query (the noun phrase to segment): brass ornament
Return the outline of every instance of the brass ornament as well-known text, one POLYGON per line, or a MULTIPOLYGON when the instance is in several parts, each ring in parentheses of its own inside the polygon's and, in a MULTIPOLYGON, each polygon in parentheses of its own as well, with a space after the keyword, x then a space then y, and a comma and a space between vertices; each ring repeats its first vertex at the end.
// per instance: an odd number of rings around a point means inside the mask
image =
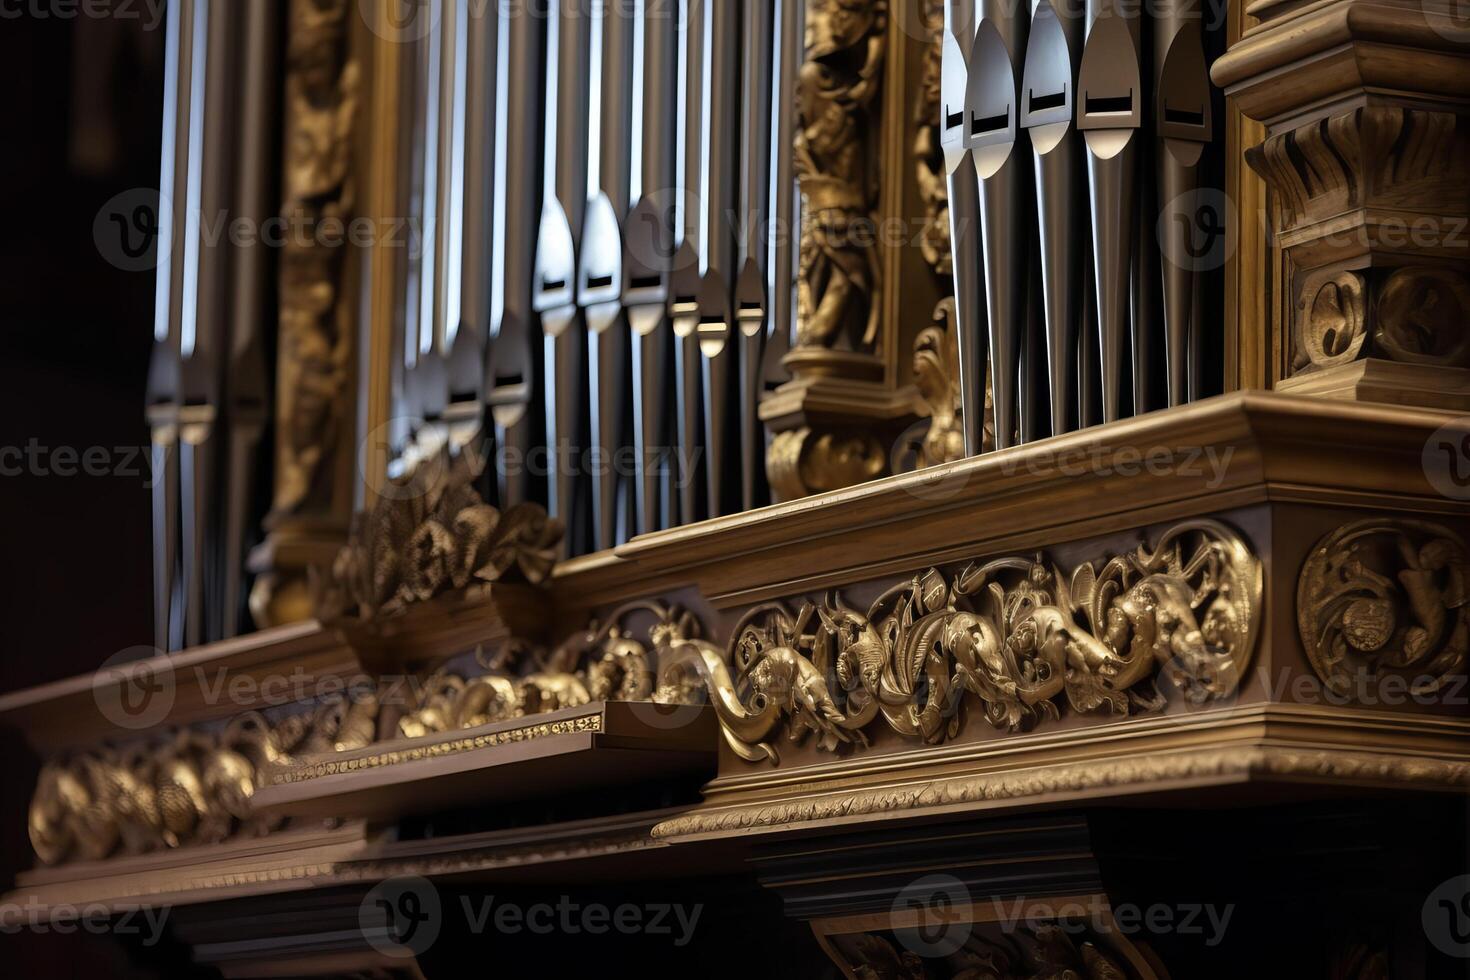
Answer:
POLYGON ((665 671, 695 668, 706 683, 727 743, 743 760, 780 762, 774 741, 781 732, 798 744, 814 732, 821 750, 867 745, 866 729, 879 721, 899 735, 932 744, 955 738, 964 723, 968 693, 993 727, 1014 732, 1060 716, 1064 702, 1073 711, 1121 716, 1166 705, 1159 682, 1201 705, 1233 694, 1255 650, 1261 610, 1262 564, 1236 532, 1213 520, 1180 523, 1159 536, 1156 544, 1102 562, 1081 564, 1068 575, 1041 557, 1000 559, 947 575, 934 568, 884 592, 864 612, 847 606, 835 592, 794 612, 782 602, 752 608, 737 624, 724 651, 703 640, 676 637, 661 658, 665 671))
POLYGON ((446 448, 420 462, 409 474, 389 481, 380 491, 371 510, 355 515, 349 542, 340 552, 318 604, 323 619, 351 614, 367 620, 399 613, 414 603, 477 583, 498 581, 514 569, 529 583, 542 584, 551 572, 564 527, 536 504, 519 504, 504 513, 485 503, 475 487, 480 469, 467 453, 451 456, 446 448))
POLYGON ((162 744, 139 743, 120 749, 104 748, 48 761, 42 770, 29 810, 29 833, 34 850, 43 864, 57 864, 69 859, 100 861, 118 852, 138 854, 267 833, 280 825, 252 814, 251 799, 266 777, 266 771, 296 753, 339 750, 357 746, 373 739, 378 704, 374 695, 360 694, 354 698, 343 697, 273 723, 257 712, 244 713, 216 732, 184 730, 162 744))
POLYGON ((888 10, 886 0, 814 0, 806 5, 805 51, 797 82, 797 129, 793 153, 802 201, 802 220, 799 255, 796 347, 846 347, 857 350, 871 350, 878 336, 880 271, 869 229, 877 202, 878 113, 873 109, 882 87, 888 10))
POLYGON ((1439 689, 1451 678, 1464 673, 1470 640, 1470 606, 1467 602, 1467 573, 1470 563, 1463 538, 1442 524, 1408 519, 1368 519, 1348 523, 1321 539, 1301 569, 1297 592, 1297 619, 1303 646, 1316 673, 1333 693, 1346 697, 1352 694, 1355 680, 1389 670, 1408 673, 1412 693, 1423 696, 1439 689))

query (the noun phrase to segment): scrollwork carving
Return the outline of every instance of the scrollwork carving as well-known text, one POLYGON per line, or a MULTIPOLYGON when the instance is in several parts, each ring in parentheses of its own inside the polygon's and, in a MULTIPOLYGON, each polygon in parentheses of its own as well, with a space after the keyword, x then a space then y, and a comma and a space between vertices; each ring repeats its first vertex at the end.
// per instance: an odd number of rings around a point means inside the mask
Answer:
POLYGON ((790 500, 816 493, 839 489, 877 478, 885 473, 888 463, 884 447, 872 433, 854 430, 815 431, 805 427, 773 433, 767 456, 768 477, 779 500, 790 500))
POLYGON ((737 623, 725 652, 704 641, 674 637, 661 658, 666 670, 695 668, 703 677, 730 747, 744 760, 780 762, 774 741, 782 731, 795 743, 814 733, 821 750, 867 744, 866 730, 878 721, 902 736, 936 744, 955 737, 965 722, 966 695, 973 695, 985 719, 997 729, 1020 730, 1059 716, 1063 708, 1118 716, 1165 706, 1160 683, 1198 704, 1232 695, 1254 651, 1260 618, 1262 574, 1260 562, 1236 533, 1218 522, 1197 519, 1164 531, 1154 546, 1075 568, 1069 576, 1040 556, 971 564, 951 575, 932 569, 884 592, 863 611, 849 607, 833 592, 794 611, 783 602, 759 605, 737 623))
POLYGON ((423 685, 410 710, 397 722, 400 736, 413 738, 472 727, 600 701, 692 700, 698 695, 685 684, 674 682, 668 690, 655 692, 657 674, 654 651, 680 639, 699 636, 698 621, 681 609, 648 600, 625 604, 549 651, 532 649, 514 640, 489 657, 477 650, 477 659, 486 673, 471 678, 442 669, 423 685), (629 624, 640 614, 652 620, 641 633, 629 624))
POLYGON ((56 864, 69 859, 101 860, 119 851, 132 854, 267 833, 280 825, 252 813, 251 800, 269 768, 298 753, 352 749, 374 740, 379 704, 374 694, 360 692, 324 703, 310 712, 292 715, 273 723, 257 711, 242 714, 216 732, 185 729, 161 744, 138 743, 122 748, 103 748, 49 761, 43 768, 31 803, 28 824, 33 847, 43 864, 56 864))
POLYGON ((1465 671, 1467 650, 1470 646, 1470 601, 1466 601, 1470 563, 1463 538, 1439 523, 1399 519, 1369 519, 1349 523, 1328 534, 1317 544, 1301 570, 1297 593, 1297 616, 1300 635, 1312 667, 1331 691, 1343 697, 1352 694, 1355 678, 1390 670, 1409 672, 1411 690, 1417 695, 1430 694, 1465 671))

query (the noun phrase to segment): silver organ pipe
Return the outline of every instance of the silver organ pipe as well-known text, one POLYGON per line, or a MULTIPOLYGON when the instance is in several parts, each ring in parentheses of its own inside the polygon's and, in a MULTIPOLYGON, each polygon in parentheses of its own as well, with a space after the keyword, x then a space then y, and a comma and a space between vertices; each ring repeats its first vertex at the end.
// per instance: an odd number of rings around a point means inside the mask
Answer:
POLYGON ((1198 0, 1171 0, 1161 6, 1154 28, 1155 115, 1157 139, 1157 191, 1169 405, 1176 405, 1200 395, 1198 376, 1203 359, 1200 340, 1201 323, 1197 308, 1200 296, 1199 273, 1190 260, 1192 238, 1202 206, 1200 169, 1206 148, 1213 138, 1211 99, 1201 28, 1201 12, 1198 0))
POLYGON ((675 171, 679 189, 675 194, 674 241, 676 249, 669 281, 669 315, 675 337, 674 379, 678 479, 679 522, 688 524, 703 518, 707 512, 702 369, 699 347, 700 300, 703 258, 700 254, 700 235, 703 210, 698 190, 703 184, 703 141, 707 80, 704 25, 708 0, 682 0, 676 91, 675 171))
POLYGON ((504 506, 539 498, 544 493, 526 462, 544 427, 540 417, 542 402, 534 395, 541 376, 540 342, 533 343, 536 247, 541 206, 542 129, 545 68, 544 21, 513 0, 501 5, 497 18, 494 105, 489 301, 490 341, 486 351, 485 385, 488 416, 493 426, 498 497, 504 506))
POLYGON ((770 266, 768 270, 768 307, 770 320, 762 367, 764 391, 770 392, 791 379, 783 360, 791 348, 795 321, 798 257, 797 232, 800 226, 800 205, 793 155, 785 149, 794 145, 796 116, 796 79, 799 68, 804 32, 805 0, 777 0, 773 26, 773 83, 771 178, 770 266))
POLYGON ((188 71, 184 59, 183 31, 188 19, 184 15, 185 3, 170 3, 167 8, 165 56, 163 133, 161 151, 160 196, 156 217, 158 224, 158 261, 156 272, 154 339, 147 382, 147 411, 153 479, 151 490, 155 647, 165 651, 182 646, 183 614, 179 575, 178 508, 178 438, 179 367, 178 306, 170 300, 176 291, 177 271, 172 259, 182 213, 167 206, 180 168, 187 168, 186 140, 181 140, 179 121, 187 116, 188 71))
POLYGON ((944 156, 947 180, 960 386, 965 448, 968 454, 979 454, 983 445, 985 364, 987 339, 985 294, 981 258, 981 237, 977 175, 968 147, 967 87, 969 78, 968 55, 974 35, 974 0, 946 0, 941 59, 940 143, 944 156))
POLYGON ((969 61, 965 142, 978 177, 991 377, 995 418, 995 446, 1000 449, 1014 444, 1022 428, 1019 379, 1022 346, 1030 314, 1028 304, 1032 182, 1031 168, 1018 127, 1021 77, 1029 20, 1028 13, 1009 0, 979 0, 975 33, 969 61))
POLYGON ((549 510, 566 524, 566 550, 571 555, 585 551, 591 536, 585 475, 579 456, 587 443, 587 383, 585 326, 576 303, 576 246, 585 212, 588 133, 588 25, 578 0, 557 0, 547 20, 546 129, 541 221, 537 238, 534 307, 540 317, 544 348, 543 384, 546 407, 546 437, 549 510))
POLYGON ((1068 432, 1078 424, 1080 397, 1078 340, 1083 328, 1082 285, 1088 272, 1086 189, 1081 142, 1075 124, 1077 71, 1085 26, 1080 9, 1066 0, 1035 0, 1023 74, 1020 125, 1029 135, 1034 160, 1043 303, 1046 332, 1052 434, 1068 432))
POLYGON ((635 481, 635 530, 641 534, 673 525, 675 464, 668 457, 674 426, 671 421, 675 403, 670 375, 674 340, 667 310, 673 254, 677 178, 675 174, 675 86, 677 81, 679 0, 638 0, 634 24, 633 53, 634 108, 630 144, 636 157, 629 174, 637 189, 630 191, 630 201, 636 201, 623 226, 624 256, 623 301, 632 335, 633 431, 637 477, 635 481))
POLYGON ((702 87, 701 180, 698 186, 701 275, 697 332, 701 371, 708 517, 739 511, 741 507, 737 477, 739 444, 737 374, 738 345, 733 335, 732 288, 735 282, 737 245, 732 219, 737 212, 740 66, 737 44, 729 43, 740 36, 739 0, 704 0, 704 16, 700 27, 706 76, 702 87))
POLYGON ((1134 252, 1138 130, 1142 122, 1139 53, 1140 23, 1137 11, 1126 13, 1120 0, 1087 0, 1087 34, 1080 66, 1078 128, 1083 132, 1087 150, 1101 368, 1104 422, 1120 418, 1124 375, 1123 351, 1129 338, 1131 301, 1130 288, 1134 252))
POLYGON ((769 501, 769 492, 765 479, 765 438, 757 407, 764 389, 764 359, 771 323, 771 300, 775 292, 773 277, 776 261, 770 217, 772 201, 776 195, 777 168, 773 167, 773 127, 778 116, 781 85, 779 50, 775 45, 779 14, 769 0, 744 0, 740 172, 742 216, 738 275, 735 286, 735 316, 739 345, 739 436, 738 461, 741 483, 740 508, 751 509, 769 501))
POLYGON ((591 1, 590 50, 589 162, 586 210, 582 234, 578 304, 583 308, 587 331, 591 410, 593 535, 596 548, 607 549, 628 538, 631 474, 620 473, 623 449, 631 443, 630 338, 622 307, 622 258, 621 224, 628 211, 630 188, 631 73, 633 21, 618 2, 591 1))
POLYGON ((491 193, 492 128, 495 91, 496 21, 493 5, 467 0, 446 0, 444 24, 453 30, 453 43, 447 41, 441 98, 448 114, 441 171, 444 254, 440 264, 444 285, 440 300, 439 329, 446 354, 446 401, 443 413, 445 433, 452 453, 472 452, 476 465, 483 465, 484 348, 489 332, 491 193))

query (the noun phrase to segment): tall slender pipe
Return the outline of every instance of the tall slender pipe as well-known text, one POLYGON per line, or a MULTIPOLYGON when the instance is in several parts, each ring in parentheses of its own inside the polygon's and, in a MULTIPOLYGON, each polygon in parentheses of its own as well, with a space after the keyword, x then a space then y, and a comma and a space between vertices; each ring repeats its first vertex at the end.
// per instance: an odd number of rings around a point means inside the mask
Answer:
POLYGON ((636 157, 630 168, 630 199, 637 202, 623 223, 624 259, 623 300, 632 336, 633 434, 637 472, 635 484, 637 534, 662 529, 674 524, 674 479, 678 467, 669 457, 675 399, 670 375, 674 338, 667 313, 676 211, 676 131, 675 108, 680 7, 677 0, 639 0, 635 15, 633 49, 633 112, 631 145, 636 157))
POLYGON ((541 221, 537 240, 534 309, 540 314, 544 348, 544 383, 549 510, 566 524, 566 553, 573 555, 587 551, 591 536, 585 471, 580 457, 587 445, 587 349, 585 327, 576 304, 576 246, 585 209, 589 118, 587 105, 588 25, 578 0, 556 0, 547 19, 546 130, 541 221))
POLYGON ((1074 124, 1077 73, 1085 28, 1082 12, 1072 3, 1062 0, 1060 8, 1050 0, 1035 0, 1023 76, 1020 126, 1029 133, 1034 158, 1052 434, 1068 432, 1077 425, 1080 383, 1078 342, 1083 312, 1082 295, 1087 251, 1086 185, 1083 167, 1081 139, 1074 124))
POLYGON ((704 160, 709 79, 705 28, 709 0, 681 0, 682 11, 676 91, 679 102, 676 108, 675 167, 681 190, 675 195, 674 230, 676 249, 670 280, 669 314, 676 340, 674 365, 679 476, 679 521, 689 523, 702 519, 708 511, 708 495, 703 491, 708 480, 703 403, 703 369, 699 347, 700 299, 703 283, 702 224, 707 214, 701 192, 704 182, 704 160))
POLYGON ((736 284, 735 316, 739 335, 739 468, 741 476, 741 508, 749 510, 770 500, 765 477, 765 438, 757 408, 764 389, 763 363, 770 323, 771 277, 776 259, 770 220, 776 170, 772 155, 773 122, 779 113, 772 99, 780 93, 780 61, 774 45, 780 26, 771 0, 744 0, 743 73, 744 110, 741 119, 740 148, 741 203, 742 213, 739 274, 736 284))
POLYGON ((1138 130, 1141 124, 1140 29, 1139 13, 1121 0, 1087 0, 1088 29, 1079 72, 1078 128, 1083 132, 1087 150, 1101 364, 1103 419, 1106 423, 1120 417, 1124 372, 1123 351, 1129 334, 1131 266, 1134 252, 1138 130))
POLYGON ((491 216, 489 300, 490 341, 485 352, 486 406, 494 428, 499 501, 506 506, 541 497, 543 490, 526 462, 543 426, 534 392, 541 370, 540 345, 532 342, 536 285, 535 258, 541 200, 537 192, 543 165, 550 170, 551 161, 542 159, 545 87, 542 80, 548 76, 544 49, 544 21, 515 3, 500 5, 496 23, 494 139, 491 216))
POLYGON ((947 176, 952 270, 956 311, 957 345, 965 454, 977 455, 983 446, 985 370, 987 340, 985 287, 982 276, 981 233, 977 175, 968 150, 967 89, 969 75, 968 56, 974 34, 974 0, 947 0, 941 52, 941 97, 940 140, 947 176))
POLYGON ((732 220, 738 201, 738 148, 740 128, 740 83, 738 46, 729 42, 740 35, 739 0, 704 0, 704 15, 701 25, 702 58, 705 66, 701 136, 699 251, 701 270, 697 332, 704 415, 707 515, 712 517, 739 510, 741 490, 735 471, 739 467, 738 372, 738 344, 733 330, 732 289, 736 276, 736 236, 732 220))
POLYGON ((632 474, 620 473, 618 462, 631 439, 630 340, 622 306, 623 251, 621 224, 628 211, 630 180, 631 77, 633 22, 619 3, 593 0, 590 6, 590 124, 587 202, 582 238, 578 302, 583 309, 587 324, 592 446, 593 532, 597 548, 608 549, 629 537, 632 474))
POLYGON ((1200 219, 1200 163, 1213 135, 1210 88, 1203 47, 1200 0, 1163 0, 1154 24, 1155 120, 1157 138, 1158 228, 1160 243, 1169 405, 1178 405, 1191 398, 1190 376, 1201 355, 1192 339, 1198 333, 1194 316, 1199 276, 1193 236, 1200 219))
POLYGON ((970 53, 965 141, 979 179, 980 205, 996 448, 1005 448, 1017 442, 1021 428, 1018 387, 1022 338, 1027 326, 1030 235, 1034 212, 1031 168, 1018 127, 1021 74, 1029 24, 1029 14, 1010 0, 980 0, 975 34, 970 53))

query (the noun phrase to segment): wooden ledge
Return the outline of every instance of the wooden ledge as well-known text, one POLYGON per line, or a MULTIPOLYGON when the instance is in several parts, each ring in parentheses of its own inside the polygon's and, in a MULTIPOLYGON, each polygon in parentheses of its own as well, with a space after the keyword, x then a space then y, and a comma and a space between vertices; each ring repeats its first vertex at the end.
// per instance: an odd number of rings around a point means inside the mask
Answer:
POLYGON ((112 664, 103 663, 95 672, 0 696, 0 723, 20 730, 41 755, 155 734, 160 730, 224 720, 252 710, 320 700, 380 674, 409 670, 425 671, 448 658, 511 637, 539 641, 550 619, 550 600, 543 589, 514 583, 494 583, 428 600, 398 615, 371 622, 346 619, 328 624, 315 620, 270 628, 199 647, 112 664))
MULTIPOLYGON (((1233 787, 1223 799, 1237 806, 1255 799, 1280 800, 1288 793, 1309 796, 1346 791, 1470 792, 1470 720, 1271 704, 1204 712, 1188 719, 1133 720, 1045 737, 1034 736, 948 749, 925 748, 884 758, 719 780, 706 789, 706 802, 653 828, 655 838, 673 843, 760 835, 802 833, 857 824, 873 826, 891 822, 1093 801, 1123 802, 1143 797, 1158 805, 1181 792, 1233 787)), ((1198 805, 1213 798, 1194 792, 1185 805, 1198 805)))
POLYGON ((792 502, 638 537, 615 551, 564 562, 552 579, 559 606, 586 608, 664 591, 692 588, 719 608, 851 583, 902 570, 978 555, 1049 546, 1161 521, 1259 503, 1286 493, 1310 493, 1316 502, 1393 496, 1402 509, 1455 513, 1460 506, 1434 492, 1422 468, 1424 441, 1449 418, 1445 413, 1399 406, 1370 405, 1269 392, 1241 392, 792 502))
POLYGON ((0 722, 21 731, 42 756, 113 740, 133 739, 163 727, 191 725, 231 717, 246 711, 297 702, 327 684, 363 674, 364 662, 343 632, 313 620, 269 629, 183 651, 103 666, 95 671, 0 697, 0 722))
POLYGON ((715 772, 717 740, 715 716, 709 707, 670 707, 647 702, 595 702, 582 706, 418 738, 378 742, 361 749, 304 757, 274 771, 252 800, 255 811, 278 816, 395 818, 445 809, 556 794, 566 795, 613 784, 628 785, 678 777, 707 778, 715 772))

